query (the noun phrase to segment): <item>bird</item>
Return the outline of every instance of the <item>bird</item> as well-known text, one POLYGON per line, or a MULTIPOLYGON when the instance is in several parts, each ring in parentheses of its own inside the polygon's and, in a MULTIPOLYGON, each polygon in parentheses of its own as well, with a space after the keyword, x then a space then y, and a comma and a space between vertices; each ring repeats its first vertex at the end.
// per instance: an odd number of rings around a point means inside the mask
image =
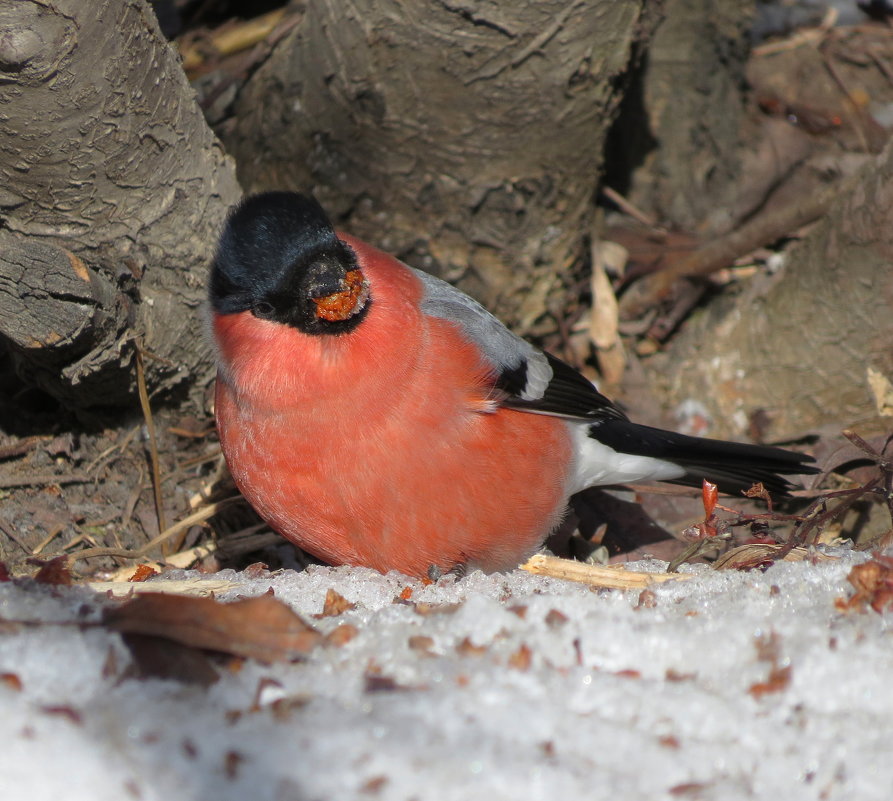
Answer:
POLYGON ((574 368, 516 335, 476 301, 448 283, 335 228, 313 196, 275 190, 246 197, 227 215, 211 267, 208 285, 210 320, 217 361, 215 416, 222 450, 236 487, 272 529, 325 563, 366 567, 423 578, 480 569, 486 572, 511 571, 537 550, 565 516, 570 496, 588 487, 661 480, 699 487, 705 479, 732 494, 760 482, 771 492, 786 494, 793 486, 785 476, 817 473, 812 457, 780 448, 694 437, 635 423, 574 368))

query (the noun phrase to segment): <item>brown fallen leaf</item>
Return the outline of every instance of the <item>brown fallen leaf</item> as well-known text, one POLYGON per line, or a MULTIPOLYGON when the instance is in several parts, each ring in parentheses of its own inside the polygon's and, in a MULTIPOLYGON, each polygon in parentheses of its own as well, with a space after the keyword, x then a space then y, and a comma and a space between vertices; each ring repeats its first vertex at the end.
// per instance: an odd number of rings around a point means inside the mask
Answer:
POLYGON ((481 645, 476 645, 466 636, 461 642, 456 645, 456 650, 459 655, 464 656, 480 656, 486 654, 488 649, 487 646, 481 645))
POLYGON ((411 687, 401 685, 393 678, 373 673, 367 673, 364 677, 364 688, 367 693, 402 691, 412 689, 411 687))
POLYGON ((315 616, 320 618, 340 615, 345 612, 355 608, 355 604, 349 601, 333 589, 329 588, 326 593, 323 609, 320 614, 315 616))
POLYGON ((10 672, 0 673, 0 683, 8 688, 17 692, 21 691, 23 688, 23 684, 18 674, 10 672))
POLYGON ((158 571, 153 567, 146 564, 139 564, 136 568, 134 572, 127 581, 132 582, 143 582, 153 576, 158 575, 158 571))
POLYGON ((173 680, 206 688, 218 681, 219 676, 205 652, 193 647, 162 637, 130 633, 123 633, 122 637, 132 660, 123 673, 123 678, 132 679, 147 679, 152 678, 173 680))
POLYGON ((246 599, 230 603, 222 603, 210 598, 175 596, 159 593, 144 593, 104 613, 104 623, 118 632, 162 637, 190 646, 269 662, 293 660, 304 656, 322 640, 322 635, 279 600, 269 595, 246 599))
POLYGON ((563 625, 568 622, 569 618, 559 610, 554 608, 549 611, 545 617, 545 623, 551 627, 557 627, 563 625))
POLYGON ((79 710, 67 705, 49 705, 41 707, 41 711, 47 714, 62 717, 68 720, 75 725, 82 725, 83 719, 79 710))
POLYGON ((344 623, 339 625, 325 636, 325 641, 327 645, 331 645, 337 647, 341 647, 356 637, 360 630, 354 625, 344 623))
POLYGON ((47 560, 43 560, 30 558, 27 560, 29 564, 39 565, 39 569, 33 578, 39 583, 45 584, 67 586, 72 584, 73 580, 68 565, 68 558, 64 555, 47 560))
POLYGON ((748 691, 755 699, 759 699, 765 695, 779 692, 785 689, 790 683, 792 670, 790 666, 780 667, 775 666, 771 669, 766 681, 752 684, 748 691))
POLYGON ((519 647, 517 651, 510 655, 508 661, 508 666, 519 671, 526 671, 530 668, 532 661, 532 650, 523 642, 519 647))
POLYGON ((839 599, 835 602, 836 607, 843 612, 869 605, 874 611, 881 613, 893 603, 893 559, 880 555, 875 555, 871 561, 853 567, 846 578, 855 589, 853 596, 847 600, 839 599))
POLYGON ((432 637, 424 635, 413 635, 408 638, 408 645, 410 649, 423 656, 434 656, 432 649, 434 645, 434 641, 432 637))
MULTIPOLYGON (((787 546, 774 544, 750 543, 735 547, 716 559, 712 566, 715 569, 734 569, 747 570, 756 568, 767 567, 776 561, 776 554, 783 551, 787 546)), ((802 561, 808 558, 818 561, 831 561, 837 558, 798 545, 783 555, 783 561, 802 561)))
POLYGON ((780 692, 787 688, 791 680, 792 666, 782 664, 781 645, 781 638, 774 632, 756 637, 754 642, 758 660, 769 663, 770 667, 769 673, 765 681, 752 684, 748 690, 749 694, 757 700, 768 694, 780 692))

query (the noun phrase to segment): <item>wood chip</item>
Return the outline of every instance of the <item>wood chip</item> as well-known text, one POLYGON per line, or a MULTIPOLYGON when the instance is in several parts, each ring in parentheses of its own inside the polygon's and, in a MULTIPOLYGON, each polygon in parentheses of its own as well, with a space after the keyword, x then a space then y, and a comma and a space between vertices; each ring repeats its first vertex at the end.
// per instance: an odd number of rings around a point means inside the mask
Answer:
POLYGON ((590 565, 574 561, 538 554, 533 556, 519 568, 537 575, 543 575, 583 583, 590 586, 614 589, 644 589, 654 584, 675 580, 686 580, 694 577, 689 574, 650 573, 630 571, 621 566, 615 567, 606 567, 590 565))
POLYGON ((152 581, 137 583, 132 583, 128 581, 103 581, 87 582, 86 586, 95 591, 116 598, 120 598, 147 593, 156 593, 180 596, 208 597, 212 595, 240 588, 242 584, 228 580, 195 578, 180 580, 152 581))

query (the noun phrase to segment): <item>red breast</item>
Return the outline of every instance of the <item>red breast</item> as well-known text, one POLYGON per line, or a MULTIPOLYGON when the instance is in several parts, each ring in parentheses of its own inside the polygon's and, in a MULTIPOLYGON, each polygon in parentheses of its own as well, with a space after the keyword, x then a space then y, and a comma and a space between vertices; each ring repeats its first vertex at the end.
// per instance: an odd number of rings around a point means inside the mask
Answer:
POLYGON ((223 364, 217 382, 216 413, 222 446, 238 488, 273 528, 304 549, 331 564, 365 564, 384 572, 392 569, 422 577, 432 566, 446 571, 461 563, 489 570, 512 569, 539 545, 562 515, 573 458, 568 426, 562 419, 499 408, 491 403, 490 369, 453 323, 421 314, 419 306, 423 291, 419 278, 395 259, 347 235, 338 235, 356 251, 359 266, 371 286, 371 306, 361 324, 345 335, 315 336, 252 316, 250 311, 215 317, 214 324, 223 364))

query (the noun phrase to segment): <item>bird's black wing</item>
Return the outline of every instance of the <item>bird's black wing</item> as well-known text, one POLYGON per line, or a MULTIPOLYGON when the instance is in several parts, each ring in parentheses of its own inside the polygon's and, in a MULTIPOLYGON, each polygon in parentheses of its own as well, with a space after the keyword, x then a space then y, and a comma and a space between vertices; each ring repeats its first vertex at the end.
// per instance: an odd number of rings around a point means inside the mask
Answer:
POLYGON ((496 382, 497 387, 505 392, 507 396, 501 405, 525 411, 591 421, 610 419, 627 420, 626 415, 596 389, 594 385, 569 365, 548 353, 539 353, 545 360, 552 375, 539 392, 531 393, 527 385, 528 362, 524 361, 514 370, 503 370, 499 375, 496 382))

